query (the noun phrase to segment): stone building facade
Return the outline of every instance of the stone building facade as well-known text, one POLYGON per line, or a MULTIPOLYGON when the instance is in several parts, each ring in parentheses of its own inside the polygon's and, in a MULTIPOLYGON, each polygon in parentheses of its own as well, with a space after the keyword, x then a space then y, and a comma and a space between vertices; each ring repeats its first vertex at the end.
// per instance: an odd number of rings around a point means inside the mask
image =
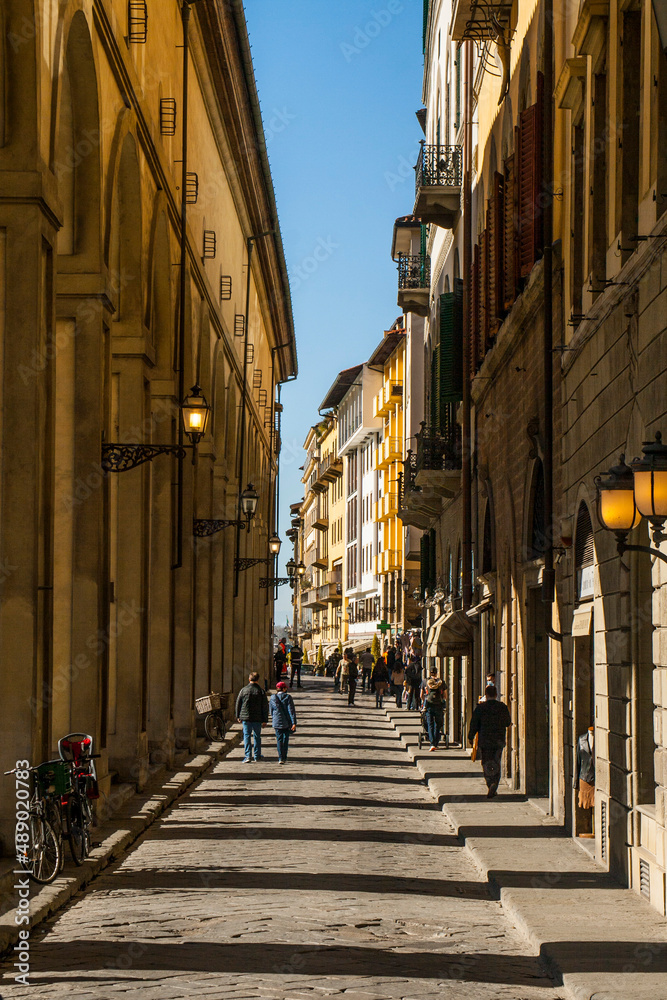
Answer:
MULTIPOLYGON (((189 23, 186 259, 182 317, 179 311, 184 92, 182 7, 177 0, 131 4, 118 0, 5 0, 0 15, 0 359, 3 375, 0 403, 0 546, 1 550, 0 653, 6 680, 0 715, 0 748, 4 770, 21 757, 35 762, 53 755, 57 739, 69 731, 87 731, 95 738, 103 796, 108 796, 113 775, 142 787, 154 765, 172 760, 175 747, 194 746, 194 698, 211 690, 237 690, 250 665, 270 671, 271 590, 259 588, 260 566, 235 574, 235 557, 266 557, 279 445, 274 412, 275 386, 296 372, 296 353, 287 277, 242 5, 209 0, 193 4, 189 23), (128 471, 108 474, 102 464, 103 443, 178 446, 181 392, 198 382, 213 410, 194 464, 167 453, 128 471), (193 538, 193 519, 238 517, 238 493, 250 481, 259 493, 257 513, 248 532, 232 527, 203 540, 193 538)), ((3 848, 11 850, 12 820, 4 807, 0 817, 3 848)))
MULTIPOLYGON (((450 733, 461 739, 488 674, 492 674, 513 715, 504 770, 509 785, 533 798, 605 866, 665 913, 664 563, 647 552, 618 553, 613 535, 597 520, 594 479, 625 455, 633 459, 665 424, 667 351, 665 281, 667 110, 667 39, 661 38, 652 0, 583 0, 555 11, 551 2, 473 4, 431 0, 425 21, 424 130, 413 215, 397 221, 393 239, 411 255, 428 296, 406 292, 406 308, 424 318, 424 425, 405 467, 401 500, 406 523, 422 529, 422 584, 428 655, 450 678, 450 733), (596 788, 594 809, 581 809, 574 789, 576 740, 591 729, 594 745, 596 788)), ((647 546, 650 534, 642 521, 629 541, 647 546)))

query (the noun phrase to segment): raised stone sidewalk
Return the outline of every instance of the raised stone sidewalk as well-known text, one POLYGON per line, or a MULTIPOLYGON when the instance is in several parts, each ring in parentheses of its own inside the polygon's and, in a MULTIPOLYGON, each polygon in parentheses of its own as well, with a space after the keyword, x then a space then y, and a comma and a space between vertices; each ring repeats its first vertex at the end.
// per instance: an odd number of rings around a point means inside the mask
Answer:
POLYGON ((480 764, 471 762, 468 753, 456 748, 429 753, 427 744, 418 750, 419 714, 394 708, 385 711, 432 795, 477 864, 498 893, 504 907, 553 973, 561 979, 573 1000, 665 1000, 667 996, 667 921, 634 892, 619 885, 549 817, 545 815, 522 795, 503 790, 502 782, 497 799, 487 800, 480 764))

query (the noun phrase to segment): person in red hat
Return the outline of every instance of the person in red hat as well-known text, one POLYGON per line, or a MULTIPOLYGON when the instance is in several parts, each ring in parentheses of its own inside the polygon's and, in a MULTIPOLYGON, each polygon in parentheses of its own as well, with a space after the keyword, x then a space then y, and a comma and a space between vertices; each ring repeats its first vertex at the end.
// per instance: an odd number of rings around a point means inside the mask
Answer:
POLYGON ((279 764, 286 764, 290 733, 296 730, 297 720, 293 697, 288 693, 286 681, 278 681, 276 693, 270 698, 269 707, 272 718, 272 722, 276 735, 279 764))

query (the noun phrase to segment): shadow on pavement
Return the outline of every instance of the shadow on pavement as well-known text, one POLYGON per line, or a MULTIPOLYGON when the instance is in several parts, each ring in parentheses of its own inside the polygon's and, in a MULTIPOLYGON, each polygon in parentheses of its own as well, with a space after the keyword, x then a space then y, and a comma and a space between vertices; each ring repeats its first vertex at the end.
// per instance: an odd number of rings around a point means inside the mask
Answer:
MULTIPOLYGON (((132 983, 141 971, 191 972, 228 974, 271 975, 345 978, 351 976, 473 982, 532 986, 549 984, 535 957, 477 953, 445 954, 430 952, 389 952, 369 947, 314 946, 270 943, 250 943, 220 944, 213 942, 149 942, 106 942, 94 939, 72 940, 68 955, 63 956, 62 947, 45 941, 41 948, 39 966, 60 969, 64 975, 75 974, 77 983, 90 982, 99 984, 119 981, 114 969, 127 969, 122 980, 132 983)), ((31 983, 36 986, 63 982, 62 977, 40 974, 38 965, 31 969, 31 983)))
POLYGON ((359 830, 328 828, 324 829, 310 828, 241 825, 232 827, 215 825, 207 825, 203 820, 201 825, 185 822, 181 823, 170 821, 154 828, 151 840, 190 840, 199 839, 222 840, 250 840, 307 841, 330 842, 407 844, 440 847, 461 847, 461 841, 453 835, 441 834, 418 834, 407 831, 402 832, 370 829, 359 830))

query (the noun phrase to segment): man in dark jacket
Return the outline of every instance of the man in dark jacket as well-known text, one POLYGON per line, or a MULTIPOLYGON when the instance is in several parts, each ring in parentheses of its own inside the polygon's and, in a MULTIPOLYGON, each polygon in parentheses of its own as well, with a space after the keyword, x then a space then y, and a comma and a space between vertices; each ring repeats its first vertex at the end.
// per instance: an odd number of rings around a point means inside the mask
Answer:
POLYGON ((294 680, 296 674, 297 684, 297 688, 301 688, 301 669, 303 657, 303 651, 299 645, 296 644, 291 647, 290 652, 291 671, 289 688, 293 688, 294 680))
POLYGON ((254 736, 254 761, 262 760, 261 749, 261 729, 267 725, 269 716, 268 701, 265 692, 259 684, 259 673, 253 671, 249 676, 249 683, 239 693, 236 704, 236 716, 238 721, 242 723, 244 740, 244 763, 252 762, 253 756, 253 734, 254 736))
POLYGON ((506 740, 506 731, 511 723, 510 713, 506 705, 497 700, 497 689, 493 684, 486 686, 485 695, 486 700, 478 704, 473 713, 468 734, 469 743, 473 743, 476 735, 479 734, 478 741, 483 771, 488 788, 487 797, 492 799, 497 793, 500 775, 500 764, 506 740))
POLYGON ((287 660, 286 646, 284 640, 281 640, 274 654, 274 662, 276 681, 276 686, 281 680, 283 671, 285 667, 287 660))

